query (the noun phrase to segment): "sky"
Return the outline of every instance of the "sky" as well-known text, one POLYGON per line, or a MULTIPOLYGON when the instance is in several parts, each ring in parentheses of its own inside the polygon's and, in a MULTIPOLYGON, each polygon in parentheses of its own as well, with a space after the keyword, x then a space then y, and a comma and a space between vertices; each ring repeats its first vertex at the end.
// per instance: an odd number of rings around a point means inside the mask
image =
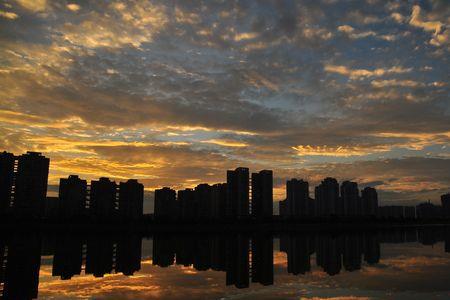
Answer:
POLYGON ((226 181, 225 170, 247 165, 251 171, 274 169, 274 196, 277 201, 285 198, 285 181, 289 178, 302 178, 310 182, 311 189, 325 177, 357 181, 360 187, 370 186, 377 187, 381 204, 417 203, 426 199, 439 204, 439 195, 450 191, 450 99, 449 95, 450 5, 449 1, 387 1, 383 0, 333 1, 79 1, 5 0, 0 2, 0 149, 19 154, 28 150, 39 151, 51 159, 49 183, 55 189, 60 177, 76 174, 88 180, 106 176, 120 182, 128 178, 138 178, 149 192, 164 185, 180 189, 204 182, 211 183, 226 181))

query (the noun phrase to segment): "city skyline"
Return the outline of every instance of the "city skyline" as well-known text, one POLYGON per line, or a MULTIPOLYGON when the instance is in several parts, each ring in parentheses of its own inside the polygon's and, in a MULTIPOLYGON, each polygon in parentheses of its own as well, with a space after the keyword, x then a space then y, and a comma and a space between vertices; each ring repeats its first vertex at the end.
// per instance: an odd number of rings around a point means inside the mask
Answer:
POLYGON ((96 222, 104 220, 120 220, 136 222, 142 220, 145 214, 151 213, 155 220, 188 221, 198 220, 203 221, 213 220, 218 221, 251 219, 255 222, 271 222, 276 214, 283 218, 319 220, 324 217, 356 219, 361 217, 367 221, 393 218, 401 220, 447 218, 450 214, 450 193, 440 195, 440 205, 435 205, 429 202, 422 202, 418 205, 381 205, 376 188, 366 186, 360 190, 357 182, 343 181, 340 186, 336 178, 326 177, 314 189, 314 199, 310 195, 309 181, 293 178, 286 181, 286 198, 278 203, 278 212, 274 213, 273 170, 262 170, 250 173, 249 167, 238 167, 233 170, 226 170, 226 181, 213 184, 201 183, 193 188, 177 190, 167 187, 154 190, 153 211, 146 211, 144 203, 144 186, 136 179, 128 179, 119 183, 102 176, 97 180, 87 181, 73 174, 59 180, 58 197, 49 197, 47 193, 50 159, 38 152, 29 151, 19 156, 4 151, 0 153, 0 214, 8 217, 29 218, 37 220, 63 220, 89 222, 96 222))
POLYGON ((0 122, 0 150, 17 153, 34 150, 52 158, 49 180, 49 191, 56 196, 59 179, 75 173, 87 181, 106 176, 117 181, 134 177, 144 184, 146 191, 166 186, 177 189, 192 188, 201 183, 224 182, 223 171, 246 165, 252 170, 274 170, 274 200, 284 200, 284 182, 291 178, 303 178, 314 187, 328 176, 377 188, 381 201, 393 204, 415 205, 428 199, 437 204, 440 195, 448 192, 450 185, 450 116, 448 70, 450 7, 446 1, 432 0, 408 2, 372 0, 360 1, 201 1, 196 4, 177 1, 169 4, 165 1, 58 1, 6 0, 0 3, 0 122))

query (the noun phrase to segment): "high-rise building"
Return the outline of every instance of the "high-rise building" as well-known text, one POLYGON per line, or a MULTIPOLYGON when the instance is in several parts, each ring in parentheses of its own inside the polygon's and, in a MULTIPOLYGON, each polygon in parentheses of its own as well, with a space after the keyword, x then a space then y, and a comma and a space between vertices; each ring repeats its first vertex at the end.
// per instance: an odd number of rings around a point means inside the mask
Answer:
POLYGON ((116 216, 118 206, 117 195, 117 185, 114 181, 110 181, 109 178, 102 177, 97 181, 91 181, 90 200, 89 206, 90 214, 95 217, 100 218, 110 218, 116 216))
POLYGON ((440 207, 438 207, 429 201, 427 202, 421 203, 416 206, 417 219, 418 218, 425 218, 423 219, 440 217, 441 215, 440 207))
POLYGON ((86 180, 82 180, 76 175, 70 175, 67 179, 63 178, 60 179, 59 190, 59 200, 58 198, 59 206, 59 216, 66 218, 71 218, 83 215, 85 211, 87 195, 87 184, 86 180))
POLYGON ((270 170, 263 170, 258 173, 252 173, 252 216, 256 218, 268 218, 272 217, 273 213, 273 172, 270 170))
POLYGON ((361 194, 363 210, 363 214, 366 216, 377 216, 378 212, 378 197, 376 189, 371 187, 367 187, 362 190, 361 194))
POLYGON ((15 158, 14 154, 6 152, 2 152, 0 155, 0 215, 6 213, 9 209, 11 201, 12 194, 13 192, 14 180, 15 158))
POLYGON ((16 214, 23 215, 39 215, 43 207, 47 191, 49 168, 49 159, 37 152, 28 152, 18 157, 17 172, 15 182, 15 193, 12 205, 16 214))
POLYGON ((225 183, 218 183, 213 185, 212 186, 212 196, 211 194, 212 200, 212 217, 217 219, 221 219, 225 217, 226 204, 227 194, 227 184, 225 183))
POLYGON ((317 216, 327 216, 336 215, 340 214, 341 210, 341 202, 339 198, 339 185, 336 179, 328 177, 322 181, 320 185, 315 188, 315 208, 317 216))
POLYGON ((442 210, 443 216, 449 218, 450 216, 450 193, 446 193, 448 194, 441 195, 441 200, 442 210))
POLYGON ((155 190, 154 212, 154 216, 158 218, 176 218, 178 214, 177 214, 176 191, 168 187, 162 187, 164 188, 155 190))
POLYGON ((309 191, 309 186, 308 182, 303 180, 299 180, 294 178, 286 182, 286 204, 287 214, 291 216, 297 217, 302 216, 308 216, 312 215, 312 211, 310 210, 309 191))
POLYGON ((210 185, 208 184, 200 184, 195 187, 194 192, 195 190, 195 197, 197 205, 197 217, 202 219, 211 218, 212 214, 212 190, 210 185))
POLYGON ((179 210, 179 215, 182 219, 189 220, 196 219, 197 207, 194 190, 187 188, 189 189, 179 190, 178 192, 177 199, 179 210))
POLYGON ((249 169, 247 168, 240 167, 234 170, 227 170, 227 217, 245 217, 249 215, 249 169))
POLYGON ((126 182, 121 182, 119 185, 119 205, 118 209, 119 211, 119 215, 124 218, 131 219, 135 220, 143 216, 143 211, 144 186, 135 179, 131 179, 126 182))
POLYGON ((356 216, 360 215, 361 209, 361 202, 359 198, 359 192, 357 182, 345 181, 341 185, 341 190, 340 188, 341 196, 341 202, 343 205, 342 213, 347 216, 356 216))

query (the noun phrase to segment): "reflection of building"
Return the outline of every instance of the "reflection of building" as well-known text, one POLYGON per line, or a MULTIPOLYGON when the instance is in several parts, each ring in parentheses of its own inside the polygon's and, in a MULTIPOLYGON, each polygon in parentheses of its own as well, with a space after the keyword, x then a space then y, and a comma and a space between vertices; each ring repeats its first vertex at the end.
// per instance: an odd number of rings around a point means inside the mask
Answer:
POLYGON ((165 188, 155 190, 154 214, 158 218, 172 218, 177 216, 177 211, 176 194, 175 190, 168 187, 163 187, 165 188))
POLYGON ((37 298, 38 294, 39 277, 41 248, 41 243, 40 238, 36 235, 31 235, 29 236, 17 236, 12 239, 8 246, 8 252, 4 278, 3 299, 30 299, 37 298))
POLYGON ((2 152, 0 155, 0 215, 6 213, 9 209, 10 206, 14 183, 15 156, 11 153, 6 152, 2 152))
POLYGON ((108 218, 112 217, 116 214, 118 205, 117 196, 117 185, 114 181, 110 181, 107 177, 103 177, 96 181, 91 181, 90 200, 89 209, 92 215, 101 218, 108 218))
POLYGON ((380 245, 379 240, 377 234, 369 234, 371 233, 364 235, 364 249, 363 247, 364 255, 364 260, 369 264, 375 264, 379 262, 380 256, 380 245))
POLYGON ((362 246, 362 240, 360 235, 354 234, 351 234, 344 236, 343 259, 343 262, 345 270, 350 271, 358 270, 361 268, 362 246))
POLYGON ((234 284, 238 288, 245 288, 249 286, 249 241, 247 237, 239 234, 238 235, 229 237, 227 240, 227 247, 226 279, 226 285, 230 285, 234 284))
POLYGON ((227 170, 227 205, 226 209, 228 217, 245 217, 249 215, 249 169, 240 167, 234 170, 227 170))
POLYGON ((83 244, 81 239, 77 236, 64 236, 57 239, 53 261, 52 276, 60 276, 64 280, 72 278, 75 275, 81 275, 83 252, 83 244))
POLYGON ((363 215, 368 216, 376 217, 378 213, 378 197, 376 189, 371 187, 367 187, 362 190, 361 194, 363 210, 363 215))
POLYGON ((290 235, 288 236, 283 236, 280 241, 283 245, 283 249, 287 254, 287 271, 293 275, 304 274, 311 270, 310 257, 314 250, 312 242, 309 236, 305 235, 290 235))
POLYGON ((273 284, 274 279, 273 262, 273 240, 272 236, 268 235, 264 235, 260 234, 253 237, 251 242, 252 248, 252 259, 251 263, 252 271, 252 282, 258 282, 264 285, 269 285, 273 284))
POLYGON ((113 265, 114 245, 112 238, 108 236, 104 236, 100 237, 96 236, 88 239, 87 243, 86 262, 86 268, 85 270, 86 274, 92 274, 96 277, 103 277, 107 273, 111 273, 113 269, 113 265))
POLYGON ((141 267, 142 238, 140 236, 132 235, 125 235, 120 237, 117 244, 116 261, 115 272, 121 272, 125 275, 133 275, 133 273, 139 271, 141 267))
POLYGON ((294 217, 305 216, 309 216, 313 215, 310 205, 309 192, 309 186, 308 182, 301 180, 295 179, 291 179, 286 182, 286 193, 287 197, 285 203, 286 207, 284 210, 284 214, 279 213, 281 215, 296 216, 294 217))
POLYGON ((153 241, 153 259, 152 264, 162 267, 167 267, 174 264, 175 257, 175 244, 174 240, 170 237, 164 236, 154 236, 153 241))
POLYGON ((322 267, 324 271, 330 275, 334 275, 339 274, 342 266, 341 261, 341 255, 338 238, 330 236, 319 236, 317 239, 317 246, 316 261, 317 265, 322 267))
POLYGON ((359 197, 359 193, 358 186, 356 182, 344 181, 341 185, 340 191, 341 195, 341 199, 343 207, 339 214, 343 214, 347 216, 356 216, 360 215, 361 209, 361 203, 359 197))
POLYGON ((441 199, 442 211, 443 216, 450 218, 450 193, 446 193, 448 194, 441 195, 441 199))
POLYGON ((87 184, 86 180, 82 180, 76 175, 71 175, 66 179, 60 178, 59 191, 59 212, 60 216, 66 218, 70 218, 80 216, 83 214, 86 206, 87 190, 87 184))
POLYGON ((336 215, 340 213, 342 207, 340 202, 339 193, 339 185, 336 179, 327 177, 315 189, 315 205, 316 215, 321 216, 327 216, 336 215))
POLYGON ((38 215, 42 208, 46 197, 49 168, 49 159, 36 152, 28 152, 18 157, 17 172, 15 180, 15 190, 14 199, 12 205, 14 210, 17 214, 28 215, 38 215))
POLYGON ((272 217, 273 213, 273 172, 270 170, 263 170, 258 173, 252 173, 252 211, 251 213, 253 217, 258 218, 268 218, 272 217))
POLYGON ((126 182, 121 182, 119 186, 119 195, 118 208, 120 216, 129 219, 137 219, 143 216, 143 211, 144 186, 134 179, 131 179, 126 182))

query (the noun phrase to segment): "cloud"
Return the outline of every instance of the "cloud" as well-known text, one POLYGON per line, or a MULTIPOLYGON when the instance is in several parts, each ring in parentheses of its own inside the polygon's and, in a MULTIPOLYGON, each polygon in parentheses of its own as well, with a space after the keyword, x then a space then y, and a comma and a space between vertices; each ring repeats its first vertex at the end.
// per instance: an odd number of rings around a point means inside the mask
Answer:
POLYGON ((440 46, 448 43, 450 39, 450 30, 446 28, 445 24, 439 21, 424 21, 421 12, 421 7, 418 5, 413 5, 412 11, 409 23, 410 25, 421 28, 426 31, 433 33, 433 38, 429 41, 431 45, 440 46))
POLYGON ((375 80, 371 81, 371 84, 375 87, 379 88, 391 86, 411 87, 415 87, 424 86, 424 84, 423 83, 411 80, 400 80, 393 79, 389 80, 375 80))
POLYGON ((0 16, 11 20, 17 19, 20 16, 18 15, 17 14, 13 12, 3 11, 0 10, 0 16))
POLYGON ((36 12, 40 12, 46 10, 47 6, 47 1, 45 0, 15 0, 17 3, 28 10, 29 10, 36 13, 36 12))
POLYGON ((389 74, 400 74, 412 72, 412 68, 392 67, 388 69, 382 68, 378 68, 373 70, 361 69, 351 69, 345 66, 337 65, 325 64, 324 69, 326 72, 335 73, 347 76, 352 79, 356 79, 369 77, 373 77, 377 76, 378 77, 389 74))
MULTIPOLYGON (((410 157, 449 159, 448 64, 444 47, 429 46, 430 35, 435 36, 436 28, 425 22, 443 23, 438 35, 444 34, 448 17, 445 8, 436 1, 417 12, 412 27, 405 13, 414 9, 408 2, 382 5, 364 2, 356 3, 347 11, 347 4, 338 1, 282 2, 203 2, 201 6, 177 0, 171 6, 164 2, 116 1, 107 3, 98 1, 77 2, 33 1, 11 1, 0 10, 19 15, 14 21, 1 17, 0 55, 3 63, 0 69, 0 148, 19 153, 29 150, 42 151, 52 158, 51 183, 57 183, 58 178, 75 172, 89 179, 104 175, 120 180, 133 176, 143 181, 148 189, 168 185, 180 188, 204 182, 224 181, 224 170, 242 165, 257 170, 272 167, 277 175, 276 198, 284 197, 283 176, 307 176, 313 184, 326 175, 357 178, 361 182, 382 182, 380 190, 386 198, 414 201, 414 195, 421 199, 436 197, 448 180, 439 172, 424 181, 429 187, 420 184, 420 178, 402 175, 389 177, 390 170, 381 166, 404 169, 409 167, 395 161, 410 157)), ((424 162, 408 172, 423 174, 424 162)))
POLYGON ((69 3, 71 4, 67 4, 67 8, 71 11, 74 11, 75 12, 81 9, 80 5, 73 3, 69 3))

